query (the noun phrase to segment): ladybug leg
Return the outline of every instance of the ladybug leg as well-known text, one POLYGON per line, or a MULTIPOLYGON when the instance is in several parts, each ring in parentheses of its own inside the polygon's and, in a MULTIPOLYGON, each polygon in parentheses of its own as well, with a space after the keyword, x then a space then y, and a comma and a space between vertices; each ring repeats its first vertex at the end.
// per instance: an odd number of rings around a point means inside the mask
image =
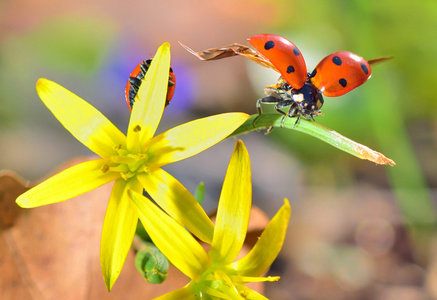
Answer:
POLYGON ((147 71, 150 66, 151 62, 151 60, 145 60, 147 61, 143 61, 140 66, 141 72, 144 74, 146 74, 147 71))
POLYGON ((316 111, 309 113, 309 117, 310 118, 306 117, 307 120, 310 119, 314 121, 315 122, 314 116, 323 115, 321 116, 325 115, 319 111, 316 111))
POLYGON ((286 119, 286 117, 293 118, 293 117, 297 117, 296 122, 295 120, 294 127, 296 127, 299 123, 301 115, 302 116, 303 116, 299 107, 299 104, 297 103, 293 100, 286 100, 281 103, 277 103, 282 105, 283 107, 290 106, 288 113, 286 114, 278 109, 277 110, 277 111, 282 113, 283 115, 280 126, 281 128, 284 127, 284 123, 286 119))
POLYGON ((279 113, 286 117, 287 115, 288 114, 281 110, 281 108, 284 108, 290 106, 290 110, 294 109, 294 108, 295 101, 291 100, 280 100, 275 106, 275 110, 279 113))
POLYGON ((294 125, 293 127, 296 127, 299 123, 301 115, 298 115, 294 125))
POLYGON ((310 117, 315 123, 315 120, 313 116, 316 115, 312 113, 311 112, 310 117))
POLYGON ((141 84, 141 80, 138 79, 134 77, 129 77, 129 82, 131 86, 131 88, 133 88, 135 92, 138 92, 139 88, 141 84))
POLYGON ((297 103, 293 103, 295 104, 291 106, 289 111, 288 113, 288 117, 290 118, 298 116, 295 122, 293 127, 296 127, 299 123, 301 115, 299 112, 299 107, 297 103))
POLYGON ((254 119, 253 124, 254 128, 255 126, 255 124, 259 118, 262 114, 262 104, 265 103, 271 104, 273 103, 277 103, 281 100, 273 96, 269 96, 267 97, 261 98, 257 100, 256 107, 258 112, 258 116, 254 119))
POLYGON ((286 119, 286 117, 292 117, 294 116, 297 109, 298 109, 297 106, 296 102, 293 100, 282 100, 275 105, 275 110, 279 113, 283 115, 280 125, 281 128, 284 127, 284 123, 286 119), (290 106, 288 113, 286 113, 280 109, 283 108, 290 106))

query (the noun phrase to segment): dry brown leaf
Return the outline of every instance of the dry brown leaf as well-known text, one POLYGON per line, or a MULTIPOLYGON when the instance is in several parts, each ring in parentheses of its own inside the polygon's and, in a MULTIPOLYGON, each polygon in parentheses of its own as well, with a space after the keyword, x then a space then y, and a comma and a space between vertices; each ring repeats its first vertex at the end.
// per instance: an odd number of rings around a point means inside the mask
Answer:
POLYGON ((180 42, 179 43, 180 45, 187 50, 187 51, 201 60, 205 61, 216 60, 239 55, 248 58, 257 63, 265 67, 273 69, 279 73, 276 67, 266 58, 262 55, 256 51, 247 46, 240 44, 236 43, 226 46, 218 48, 212 48, 197 52, 180 42))

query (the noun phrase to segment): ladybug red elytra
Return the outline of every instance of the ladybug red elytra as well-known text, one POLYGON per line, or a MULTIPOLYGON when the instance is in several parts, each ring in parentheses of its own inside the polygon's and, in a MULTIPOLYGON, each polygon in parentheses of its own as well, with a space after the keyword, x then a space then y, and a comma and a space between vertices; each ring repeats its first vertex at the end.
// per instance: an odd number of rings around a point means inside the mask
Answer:
POLYGON ((271 34, 261 34, 248 38, 249 43, 258 51, 253 50, 247 46, 236 43, 222 48, 213 48, 197 53, 181 43, 184 48, 201 60, 214 60, 239 55, 246 57, 266 67, 273 69, 281 74, 279 82, 275 85, 266 87, 265 92, 267 96, 258 100, 257 105, 258 113, 262 115, 261 103, 270 103, 275 104, 275 109, 284 116, 281 123, 281 127, 286 117, 298 117, 295 124, 299 121, 300 115, 306 119, 311 119, 315 116, 321 114, 320 110, 324 102, 322 94, 329 97, 334 97, 343 95, 367 81, 371 75, 370 65, 391 58, 385 57, 368 61, 357 55, 350 52, 343 51, 332 53, 321 60, 312 73, 307 73, 305 61, 299 49, 291 42, 282 36, 271 34), (290 107, 287 113, 280 109, 290 107))
MULTIPOLYGON (((130 75, 126 85, 125 91, 125 95, 126 101, 130 110, 132 110, 135 100, 137 94, 141 84, 150 66, 152 59, 147 59, 149 60, 143 61, 137 65, 130 75)), ((169 77, 169 81, 165 106, 168 106, 173 96, 175 89, 176 81, 175 74, 170 66, 169 77)))
MULTIPOLYGON (((372 74, 370 66, 371 64, 382 61, 390 58, 382 58, 371 61, 367 61, 361 57, 351 52, 341 51, 333 53, 327 56, 320 61, 312 73, 308 73, 304 59, 301 53, 295 45, 284 37, 272 34, 259 34, 248 39, 249 43, 270 62, 272 63, 282 76, 284 80, 279 82, 276 86, 266 88, 267 97, 260 99, 257 104, 258 111, 262 113, 260 103, 276 103, 275 109, 282 114, 290 117, 297 116, 296 125, 300 116, 313 119, 313 116, 320 114, 320 110, 324 102, 322 94, 329 97, 337 97, 345 94, 359 86, 368 80, 372 74), (279 109, 286 107, 291 106, 287 114, 279 109)), ((280 124, 283 124, 285 117, 280 124)))

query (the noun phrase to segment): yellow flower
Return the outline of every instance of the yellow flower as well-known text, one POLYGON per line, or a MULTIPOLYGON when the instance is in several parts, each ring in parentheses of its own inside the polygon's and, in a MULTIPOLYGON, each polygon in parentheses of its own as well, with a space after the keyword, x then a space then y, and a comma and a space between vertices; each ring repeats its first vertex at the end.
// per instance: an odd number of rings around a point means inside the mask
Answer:
POLYGON ((126 136, 97 110, 82 99, 59 85, 46 79, 40 79, 37 83, 37 92, 44 103, 69 132, 101 158, 76 165, 52 177, 18 197, 16 201, 21 207, 29 208, 64 201, 115 180, 103 225, 100 254, 102 271, 106 286, 110 290, 120 273, 132 242, 138 220, 138 214, 127 193, 128 189, 141 194, 143 187, 165 211, 204 241, 211 242, 213 234, 213 224, 206 214, 190 193, 173 177, 160 167, 197 154, 225 138, 243 123, 249 116, 242 113, 229 113, 196 120, 173 128, 157 136, 153 137, 161 118, 165 103, 170 63, 170 46, 165 42, 158 50, 141 86, 130 119, 126 136))
POLYGON ((284 199, 284 204, 268 225, 251 251, 243 258, 234 262, 242 247, 246 235, 251 205, 251 180, 250 161, 247 151, 242 142, 238 141, 231 159, 221 193, 212 243, 208 253, 204 249, 188 231, 142 195, 132 190, 128 192, 138 209, 140 220, 147 229, 154 243, 167 258, 179 269, 191 279, 188 285, 158 298, 162 300, 179 299, 267 299, 243 285, 248 282, 263 281, 275 281, 280 277, 260 277, 272 263, 278 254, 282 246, 287 228, 290 215, 290 208, 288 200, 284 199))

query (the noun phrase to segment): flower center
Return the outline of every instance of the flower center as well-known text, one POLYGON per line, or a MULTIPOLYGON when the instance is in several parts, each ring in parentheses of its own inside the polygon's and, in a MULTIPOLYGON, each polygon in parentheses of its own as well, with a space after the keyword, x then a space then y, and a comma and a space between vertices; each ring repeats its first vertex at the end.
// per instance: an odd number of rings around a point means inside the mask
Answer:
POLYGON ((215 267, 211 267, 203 273, 201 280, 197 283, 193 283, 197 292, 207 299, 211 299, 207 296, 214 296, 218 298, 229 299, 242 299, 240 294, 236 286, 240 283, 232 281, 236 278, 230 274, 227 274, 224 270, 215 267))
POLYGON ((144 153, 131 153, 124 149, 120 146, 116 148, 116 150, 118 155, 111 156, 108 160, 106 165, 105 163, 102 168, 102 172, 115 172, 120 173, 121 177, 126 180, 135 176, 140 173, 150 173, 151 169, 148 164, 148 160, 149 156, 144 153))
POLYGON ((238 275, 238 271, 217 266, 210 266, 202 275, 200 281, 195 283, 192 283, 197 294, 201 295, 206 299, 211 299, 207 297, 222 299, 247 299, 249 295, 249 290, 244 285, 250 282, 254 282, 275 281, 279 280, 279 276, 258 277, 254 277, 238 275))

